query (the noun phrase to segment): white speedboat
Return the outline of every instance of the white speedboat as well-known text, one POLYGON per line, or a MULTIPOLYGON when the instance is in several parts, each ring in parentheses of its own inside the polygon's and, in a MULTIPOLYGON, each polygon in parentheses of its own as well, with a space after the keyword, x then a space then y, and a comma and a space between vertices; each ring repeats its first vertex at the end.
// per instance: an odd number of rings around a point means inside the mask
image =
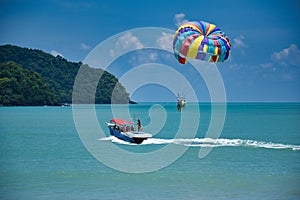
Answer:
POLYGON ((112 135, 120 139, 128 142, 140 144, 141 143, 145 140, 151 137, 152 137, 152 135, 148 133, 146 133, 141 130, 141 126, 139 127, 135 127, 138 125, 133 122, 120 119, 111 119, 109 123, 105 123, 107 124, 111 135, 112 135))

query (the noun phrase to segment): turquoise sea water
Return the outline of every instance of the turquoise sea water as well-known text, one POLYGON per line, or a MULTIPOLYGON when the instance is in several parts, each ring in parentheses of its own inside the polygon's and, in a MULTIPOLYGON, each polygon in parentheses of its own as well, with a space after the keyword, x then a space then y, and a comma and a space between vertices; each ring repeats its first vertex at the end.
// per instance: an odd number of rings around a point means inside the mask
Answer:
MULTIPOLYGON (((151 115, 148 110, 160 112, 167 118, 163 126, 153 137, 141 145, 134 145, 126 143, 110 136, 104 123, 112 117, 110 105, 96 105, 96 113, 99 125, 104 130, 106 135, 95 139, 97 145, 104 145, 110 143, 123 150, 130 152, 146 153, 156 151, 168 145, 172 145, 173 149, 187 147, 185 153, 176 160, 163 168, 152 172, 137 174, 118 171, 97 160, 84 146, 77 132, 72 113, 72 107, 0 107, 1 160, 0 173, 0 199, 300 199, 300 103, 228 103, 225 123, 219 139, 206 138, 206 134, 211 117, 211 106, 207 103, 199 104, 188 104, 184 112, 192 121, 196 106, 200 111, 200 116, 199 126, 193 138, 176 136, 182 114, 176 111, 176 104, 166 103, 154 105, 145 103, 129 106, 129 111, 132 118, 140 118, 146 131, 151 132, 151 115), (208 146, 215 148, 204 158, 199 159, 199 150, 208 146)), ((127 105, 118 105, 118 112, 127 111, 127 105)), ((158 162, 164 156, 157 156, 152 162, 158 162)), ((188 128, 182 135, 190 136, 188 128)), ((110 152, 102 152, 111 155, 113 160, 114 155, 110 152)))

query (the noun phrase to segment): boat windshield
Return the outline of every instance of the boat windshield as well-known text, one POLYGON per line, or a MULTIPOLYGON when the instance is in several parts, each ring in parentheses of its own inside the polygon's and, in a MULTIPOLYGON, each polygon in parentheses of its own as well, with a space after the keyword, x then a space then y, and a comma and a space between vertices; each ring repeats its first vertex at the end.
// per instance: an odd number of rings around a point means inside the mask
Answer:
POLYGON ((132 125, 116 125, 114 128, 117 130, 124 132, 130 132, 135 131, 135 127, 132 125))
POLYGON ((131 132, 136 130, 135 126, 137 125, 133 122, 128 121, 120 119, 112 119, 111 122, 113 122, 115 124, 114 128, 120 131, 125 132, 131 132))

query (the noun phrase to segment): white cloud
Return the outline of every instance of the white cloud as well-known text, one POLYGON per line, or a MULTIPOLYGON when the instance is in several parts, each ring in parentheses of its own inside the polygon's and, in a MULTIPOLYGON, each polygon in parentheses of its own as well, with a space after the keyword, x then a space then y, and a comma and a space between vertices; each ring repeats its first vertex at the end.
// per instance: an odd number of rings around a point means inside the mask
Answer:
POLYGON ((260 65, 261 69, 263 69, 266 74, 266 77, 276 77, 280 79, 280 80, 291 81, 298 79, 300 75, 300 51, 296 45, 291 43, 290 47, 284 49, 278 52, 273 53, 269 62, 260 65))
POLYGON ((125 33, 123 36, 122 35, 119 39, 116 44, 116 46, 120 47, 124 49, 131 48, 133 47, 135 49, 139 49, 143 48, 143 45, 137 37, 131 34, 133 33, 130 32, 125 33))
POLYGON ((136 36, 132 35, 132 33, 131 32, 127 32, 119 38, 115 44, 115 45, 114 49, 110 49, 110 54, 112 57, 116 55, 116 52, 121 51, 123 51, 127 49, 142 49, 144 46, 136 36))
POLYGON ((273 64, 271 63, 263 63, 265 64, 260 64, 261 67, 265 69, 268 69, 273 68, 273 64))
POLYGON ((111 49, 109 51, 110 56, 113 57, 115 56, 115 50, 111 49))
POLYGON ((83 50, 90 50, 91 48, 92 47, 84 43, 81 43, 80 45, 80 49, 83 50))
POLYGON ((152 62, 153 61, 157 60, 158 56, 156 52, 152 52, 149 54, 149 58, 152 62))
POLYGON ((247 48, 247 46, 244 41, 245 39, 246 38, 242 35, 239 36, 233 39, 234 45, 234 47, 241 48, 247 48))
POLYGON ((300 51, 296 45, 295 44, 291 44, 290 47, 283 49, 282 51, 273 53, 271 56, 272 61, 273 61, 280 64, 284 66, 286 66, 290 65, 300 67, 300 51))
POLYGON ((143 50, 136 52, 132 55, 130 56, 129 63, 131 63, 133 65, 138 65, 148 63, 155 62, 159 60, 159 56, 157 51, 156 50, 152 50, 148 49, 147 50, 143 50))
POLYGON ((173 38, 174 36, 172 34, 168 33, 162 32, 161 38, 160 36, 157 40, 157 43, 161 48, 166 50, 173 51, 173 47, 172 46, 173 42, 173 38))
POLYGON ((54 50, 53 50, 49 53, 52 53, 50 54, 56 57, 59 56, 64 57, 62 54, 54 50))
POLYGON ((188 22, 187 18, 186 20, 185 18, 185 14, 183 13, 178 13, 180 14, 175 14, 174 18, 175 24, 178 28, 181 24, 188 22))
POLYGON ((231 47, 238 49, 241 53, 241 54, 245 55, 246 52, 245 51, 246 48, 248 47, 245 42, 244 43, 245 37, 243 35, 239 35, 239 36, 233 39, 233 46, 231 47))

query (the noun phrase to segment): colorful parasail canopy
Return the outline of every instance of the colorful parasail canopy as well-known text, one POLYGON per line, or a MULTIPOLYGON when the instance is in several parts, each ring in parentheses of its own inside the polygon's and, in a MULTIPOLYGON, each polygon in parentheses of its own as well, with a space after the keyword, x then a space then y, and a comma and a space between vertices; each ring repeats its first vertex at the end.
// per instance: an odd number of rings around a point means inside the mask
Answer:
POLYGON ((191 58, 198 59, 209 62, 223 62, 229 58, 231 45, 229 39, 223 31, 215 25, 207 22, 199 21, 192 21, 184 24, 179 27, 174 36, 173 42, 173 46, 174 54, 176 58, 181 64, 185 64, 187 62, 187 58, 191 58))

